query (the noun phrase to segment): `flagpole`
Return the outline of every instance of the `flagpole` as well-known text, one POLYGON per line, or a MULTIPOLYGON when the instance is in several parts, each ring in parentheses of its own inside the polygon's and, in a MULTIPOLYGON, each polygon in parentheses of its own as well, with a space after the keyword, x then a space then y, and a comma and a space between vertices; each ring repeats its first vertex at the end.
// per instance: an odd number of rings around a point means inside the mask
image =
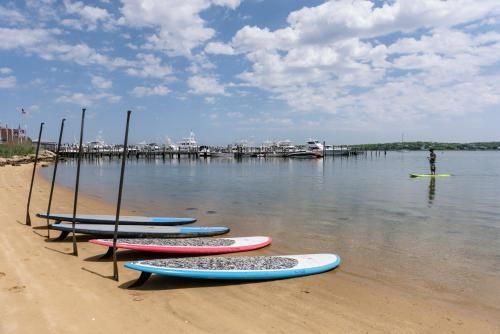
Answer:
POLYGON ((18 127, 18 144, 21 144, 22 142, 21 137, 22 117, 23 119, 22 115, 23 110, 24 111, 23 107, 21 110, 22 110, 20 114, 20 123, 18 127))
POLYGON ((25 113, 24 108, 22 108, 21 111, 21 127, 19 135, 21 143, 23 142, 24 136, 24 125, 25 119, 24 119, 26 112, 25 113), (21 137, 21 133, 23 134, 21 137))

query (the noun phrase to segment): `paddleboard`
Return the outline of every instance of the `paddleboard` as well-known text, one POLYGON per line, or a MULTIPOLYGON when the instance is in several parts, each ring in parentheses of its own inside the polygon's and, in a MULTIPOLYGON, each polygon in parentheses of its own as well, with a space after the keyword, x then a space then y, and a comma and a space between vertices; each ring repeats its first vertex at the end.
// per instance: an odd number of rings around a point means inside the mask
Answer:
MULTIPOLYGON (((165 217, 155 217, 133 216, 120 216, 120 225, 159 225, 157 226, 165 225, 179 225, 188 224, 196 222, 197 218, 187 218, 165 217)), ((97 215, 77 214, 75 222, 85 224, 114 224, 116 217, 113 215, 97 215)), ((62 214, 56 213, 48 215, 45 213, 38 213, 37 217, 54 220, 59 222, 63 221, 72 222, 73 214, 62 214)))
POLYGON ((321 273, 332 269, 336 267, 340 264, 341 260, 339 256, 334 254, 308 254, 306 255, 268 256, 217 257, 197 257, 148 260, 126 263, 125 267, 142 272, 140 280, 144 281, 151 274, 181 277, 188 278, 211 279, 246 280, 262 280, 279 279, 303 276, 321 273))
POLYGON ((423 177, 448 177, 452 175, 450 174, 418 174, 410 174, 410 177, 414 178, 423 177))
MULTIPOLYGON (((217 254, 237 252, 248 251, 264 247, 272 243, 271 237, 259 236, 254 237, 220 238, 215 238, 163 239, 118 239, 116 244, 117 248, 150 252, 185 254, 217 254)), ((94 239, 89 241, 91 243, 109 247, 113 247, 113 239, 94 239)))
MULTIPOLYGON (((118 225, 118 237, 144 238, 148 237, 173 238, 212 236, 228 233, 230 229, 227 227, 217 227, 191 226, 187 227, 169 226, 128 225, 118 225)), ((114 236, 114 225, 89 224, 75 224, 75 232, 78 233, 103 236, 114 236)), ((50 229, 62 231, 64 233, 72 232, 72 224, 62 223, 49 225, 50 229)))

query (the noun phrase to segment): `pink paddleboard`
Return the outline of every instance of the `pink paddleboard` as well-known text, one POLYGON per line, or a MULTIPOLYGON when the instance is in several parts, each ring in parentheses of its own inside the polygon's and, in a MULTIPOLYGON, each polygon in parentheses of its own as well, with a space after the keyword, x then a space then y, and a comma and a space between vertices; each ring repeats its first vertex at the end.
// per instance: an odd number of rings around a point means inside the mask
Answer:
MULTIPOLYGON (((121 238, 117 239, 117 248, 150 252, 184 254, 217 254, 237 252, 248 251, 261 248, 271 244, 272 240, 271 237, 258 236, 252 237, 218 238, 182 238, 184 239, 147 238, 127 239, 121 238)), ((108 247, 113 247, 113 239, 94 239, 89 241, 91 243, 108 247)))

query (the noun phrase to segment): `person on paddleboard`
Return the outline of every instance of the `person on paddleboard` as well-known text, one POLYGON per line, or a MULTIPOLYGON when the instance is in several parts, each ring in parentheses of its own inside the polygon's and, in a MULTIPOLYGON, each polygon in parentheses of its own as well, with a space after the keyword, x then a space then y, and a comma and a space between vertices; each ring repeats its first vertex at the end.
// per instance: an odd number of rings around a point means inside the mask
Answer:
POLYGON ((436 174, 436 168, 435 164, 436 160, 436 155, 433 148, 431 148, 430 150, 429 148, 430 154, 430 155, 428 158, 430 165, 431 176, 436 174))

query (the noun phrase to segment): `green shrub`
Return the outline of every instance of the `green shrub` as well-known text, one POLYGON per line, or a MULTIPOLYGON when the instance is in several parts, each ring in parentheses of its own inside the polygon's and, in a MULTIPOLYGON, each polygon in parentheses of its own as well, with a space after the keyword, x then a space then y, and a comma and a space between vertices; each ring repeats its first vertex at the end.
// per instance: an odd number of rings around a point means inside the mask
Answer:
POLYGON ((21 156, 31 154, 35 152, 35 150, 34 146, 30 143, 28 144, 0 144, 0 157, 8 158, 17 155, 21 156))

